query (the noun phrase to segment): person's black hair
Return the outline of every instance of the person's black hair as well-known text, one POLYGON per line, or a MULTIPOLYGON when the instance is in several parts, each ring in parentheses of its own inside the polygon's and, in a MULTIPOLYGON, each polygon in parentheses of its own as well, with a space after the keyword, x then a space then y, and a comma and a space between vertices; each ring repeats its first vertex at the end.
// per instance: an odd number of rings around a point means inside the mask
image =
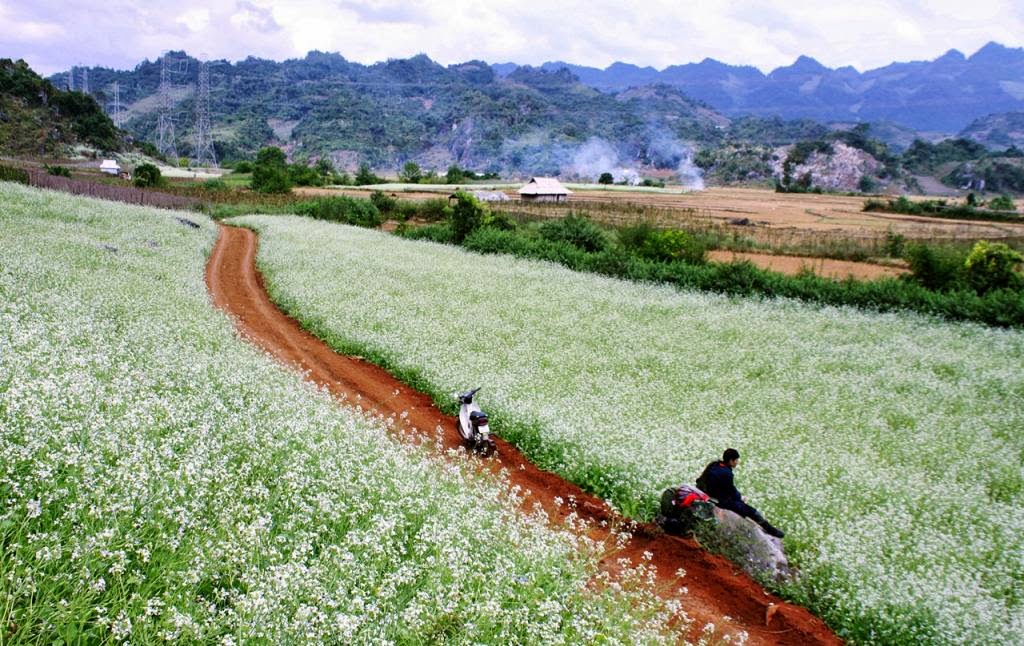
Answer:
POLYGON ((729 462, 735 459, 739 459, 740 455, 736 449, 732 448, 727 448, 723 454, 723 462, 729 462))

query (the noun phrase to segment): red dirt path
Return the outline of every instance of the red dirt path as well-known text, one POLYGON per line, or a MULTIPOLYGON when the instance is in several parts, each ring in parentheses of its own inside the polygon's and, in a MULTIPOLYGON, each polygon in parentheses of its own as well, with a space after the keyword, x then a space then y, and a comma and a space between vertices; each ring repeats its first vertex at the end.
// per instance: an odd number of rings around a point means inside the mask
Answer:
MULTIPOLYGON (((283 362, 307 372, 307 378, 324 386, 348 403, 357 402, 377 413, 397 419, 407 411, 406 425, 429 433, 440 426, 446 450, 460 446, 453 417, 442 414, 427 395, 412 390, 381 369, 358 358, 340 355, 304 330, 270 301, 255 266, 257 235, 246 229, 221 226, 221 233, 207 265, 206 281, 215 305, 233 316, 239 332, 283 362)), ((637 564, 645 552, 652 552, 662 596, 676 596, 694 622, 695 634, 705 623, 712 622, 723 632, 747 631, 750 644, 842 644, 820 619, 804 608, 786 602, 768 592, 726 560, 705 551, 696 542, 668 536, 652 525, 639 525, 623 550, 605 555, 600 564, 614 573, 617 559, 625 557, 637 564), (681 567, 687 573, 681 581, 674 574, 681 567), (684 594, 679 591, 681 584, 689 590, 684 594), (721 620, 725 615, 733 620, 727 623, 721 620)), ((482 465, 495 470, 505 468, 512 482, 529 491, 524 505, 541 504, 552 518, 564 518, 569 511, 555 502, 556 498, 577 500, 577 514, 593 522, 589 535, 598 540, 610 539, 610 531, 599 522, 615 516, 603 502, 553 474, 539 470, 511 445, 498 438, 497 458, 482 465)))

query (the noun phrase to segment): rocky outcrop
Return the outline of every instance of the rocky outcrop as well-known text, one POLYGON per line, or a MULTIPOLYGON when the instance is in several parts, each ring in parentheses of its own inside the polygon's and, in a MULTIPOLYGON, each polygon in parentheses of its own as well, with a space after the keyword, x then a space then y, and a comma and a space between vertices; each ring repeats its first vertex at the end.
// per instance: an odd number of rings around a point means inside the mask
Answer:
POLYGON ((700 542, 713 551, 720 552, 726 555, 745 571, 757 580, 780 583, 790 580, 795 576, 795 572, 790 566, 781 540, 768 535, 756 524, 730 511, 715 507, 715 523, 705 524, 699 531, 700 542))
MULTIPOLYGON (((831 144, 832 152, 814 152, 802 163, 792 166, 791 175, 794 182, 810 172, 813 185, 827 190, 846 191, 858 191, 862 176, 874 177, 882 167, 882 163, 870 154, 841 142, 837 141, 831 144)), ((775 178, 782 180, 784 171, 783 166, 793 146, 783 146, 774 151, 772 166, 775 178)))

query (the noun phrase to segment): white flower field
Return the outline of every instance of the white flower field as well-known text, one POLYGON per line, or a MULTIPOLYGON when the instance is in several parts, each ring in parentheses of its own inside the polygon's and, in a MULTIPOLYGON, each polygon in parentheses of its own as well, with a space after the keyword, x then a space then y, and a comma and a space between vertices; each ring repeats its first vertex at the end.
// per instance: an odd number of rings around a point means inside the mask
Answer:
MULTIPOLYGON (((0 643, 404 643, 675 643, 687 623, 668 624, 682 611, 657 600, 639 569, 635 586, 602 585, 595 559, 601 548, 570 532, 552 530, 542 518, 523 515, 505 484, 386 437, 381 423, 340 405, 236 336, 230 320, 212 307, 203 279, 206 258, 216 236, 214 223, 196 213, 175 213, 78 198, 0 182, 0 643), (201 227, 184 226, 177 218, 189 218, 201 227)), ((367 300, 363 317, 377 317, 381 302, 367 300)), ((338 227, 331 235, 352 236, 338 227)))
POLYGON ((694 479, 704 465, 731 445, 742 452, 737 484, 751 502, 788 533, 784 545, 803 576, 784 592, 818 612, 844 637, 858 643, 1009 643, 1019 641, 1024 625, 1024 332, 940 322, 920 315, 869 313, 786 302, 728 298, 575 273, 551 264, 467 253, 457 248, 400 239, 386 234, 291 217, 251 216, 237 221, 261 231, 259 261, 273 299, 315 333, 341 350, 365 355, 444 402, 454 391, 482 385, 479 400, 498 432, 521 447, 534 461, 607 498, 629 514, 649 519, 663 486, 694 479))

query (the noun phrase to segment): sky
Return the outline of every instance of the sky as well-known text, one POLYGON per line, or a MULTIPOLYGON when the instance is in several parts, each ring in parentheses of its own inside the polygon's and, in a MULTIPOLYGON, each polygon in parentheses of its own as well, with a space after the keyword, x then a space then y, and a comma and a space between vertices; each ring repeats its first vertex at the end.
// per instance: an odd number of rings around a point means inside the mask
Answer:
POLYGON ((805 3, 788 0, 646 0, 642 3, 602 0, 575 1, 545 0, 423 0, 405 3, 394 0, 273 1, 261 0, 130 2, 123 0, 0 0, 0 58, 23 59, 45 76, 79 65, 130 69, 145 59, 156 60, 165 50, 183 50, 194 56, 235 61, 251 56, 280 60, 302 57, 311 50, 341 53, 347 60, 368 63, 424 53, 443 65, 475 59, 536 65, 552 59, 603 68, 616 60, 659 68, 711 58, 727 63, 753 65, 767 72, 806 54, 832 68, 851 65, 862 71, 897 61, 934 59, 953 47, 969 55, 991 40, 1012 47, 1024 46, 1024 3, 1020 0, 869 0, 805 3))

